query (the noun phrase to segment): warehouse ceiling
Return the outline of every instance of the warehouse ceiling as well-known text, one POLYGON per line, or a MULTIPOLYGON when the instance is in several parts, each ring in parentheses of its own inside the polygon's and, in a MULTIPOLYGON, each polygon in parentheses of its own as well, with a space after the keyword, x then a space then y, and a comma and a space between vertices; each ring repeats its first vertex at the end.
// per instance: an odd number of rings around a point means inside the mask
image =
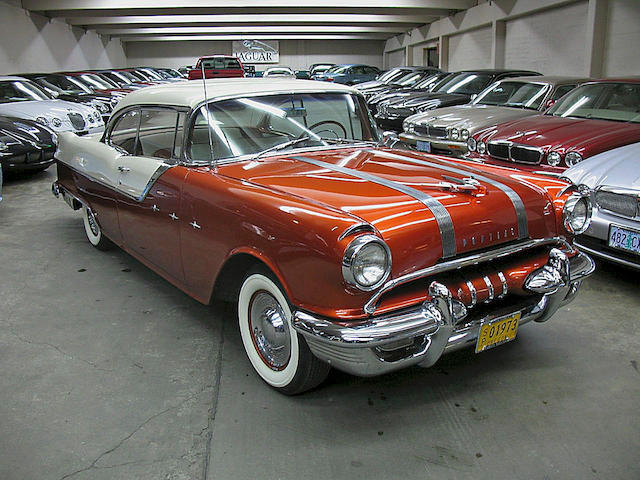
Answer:
POLYGON ((383 40, 477 4, 477 0, 296 0, 149 0, 22 0, 23 8, 53 18, 61 18, 71 25, 91 30, 103 35, 120 38, 123 42, 142 41, 228 40, 249 38, 258 39, 360 39, 383 40))

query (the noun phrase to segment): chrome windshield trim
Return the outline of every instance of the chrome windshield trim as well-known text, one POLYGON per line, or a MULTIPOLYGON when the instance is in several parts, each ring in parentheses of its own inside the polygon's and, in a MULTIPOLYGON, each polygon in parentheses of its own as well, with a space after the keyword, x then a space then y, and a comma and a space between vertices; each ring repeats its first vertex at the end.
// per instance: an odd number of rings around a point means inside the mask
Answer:
POLYGON ((387 281, 369 300, 364 307, 365 313, 372 315, 376 310, 378 301, 385 293, 399 286, 418 279, 449 271, 458 269, 488 261, 505 257, 533 248, 548 245, 560 245, 565 248, 568 252, 572 253, 576 250, 563 237, 552 237, 540 239, 528 240, 512 245, 509 245, 486 252, 476 253, 460 258, 437 264, 387 281))
POLYGON ((384 156, 406 160, 418 164, 435 168, 439 168, 450 172, 473 177, 478 180, 483 181, 501 190, 510 200, 515 210, 517 218, 519 239, 524 239, 529 238, 528 225, 526 210, 524 203, 518 194, 510 187, 498 181, 477 173, 477 171, 469 169, 465 170, 460 168, 457 164, 441 159, 437 160, 441 163, 435 163, 406 156, 403 156, 381 151, 377 151, 376 153, 384 156))
POLYGON ((439 227, 442 241, 442 257, 445 258, 455 256, 457 251, 456 247, 455 234, 451 217, 446 208, 435 198, 423 192, 403 184, 371 174, 325 162, 307 157, 295 156, 290 158, 315 165, 322 168, 352 176, 367 181, 381 185, 405 194, 424 204, 433 214, 439 227))

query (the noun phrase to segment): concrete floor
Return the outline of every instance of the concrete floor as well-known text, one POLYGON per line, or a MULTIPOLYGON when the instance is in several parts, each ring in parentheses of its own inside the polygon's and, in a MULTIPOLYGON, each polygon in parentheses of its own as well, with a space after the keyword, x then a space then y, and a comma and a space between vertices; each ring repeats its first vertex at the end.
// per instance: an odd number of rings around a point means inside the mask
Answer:
POLYGON ((601 263, 598 273, 586 282, 577 300, 547 323, 523 326, 516 341, 477 356, 471 350, 451 354, 430 370, 415 368, 373 379, 360 379, 337 372, 318 390, 293 398, 275 393, 259 380, 245 358, 231 305, 206 306, 197 303, 121 251, 99 252, 86 242, 80 216, 50 194, 55 168, 39 175, 6 180, 0 216, 0 480, 125 479, 369 479, 640 479, 640 298, 636 273, 601 263))

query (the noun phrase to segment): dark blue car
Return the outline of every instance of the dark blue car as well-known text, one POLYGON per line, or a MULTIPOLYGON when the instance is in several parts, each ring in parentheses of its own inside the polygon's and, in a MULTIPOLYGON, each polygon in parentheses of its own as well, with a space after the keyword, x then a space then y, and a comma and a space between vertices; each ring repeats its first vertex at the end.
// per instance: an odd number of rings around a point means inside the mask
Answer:
POLYGON ((335 66, 318 75, 314 75, 312 79, 316 80, 333 82, 348 85, 353 85, 373 80, 380 74, 380 70, 376 67, 358 64, 346 64, 335 66))

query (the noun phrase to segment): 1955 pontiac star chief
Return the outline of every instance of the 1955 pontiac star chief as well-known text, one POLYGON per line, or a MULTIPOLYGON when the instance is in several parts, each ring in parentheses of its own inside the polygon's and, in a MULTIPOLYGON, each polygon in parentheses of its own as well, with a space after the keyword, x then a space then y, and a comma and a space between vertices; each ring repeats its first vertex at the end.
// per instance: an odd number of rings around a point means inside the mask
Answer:
POLYGON ((358 375, 376 375, 412 365, 431 366, 447 351, 474 344, 477 353, 513 339, 520 325, 532 320, 543 322, 576 295, 582 280, 595 269, 591 258, 573 248, 571 239, 589 226, 591 207, 588 191, 558 179, 440 157, 382 147, 362 96, 350 87, 297 80, 230 79, 146 88, 128 95, 117 106, 101 139, 61 134, 57 152, 58 178, 52 190, 83 214, 87 239, 100 250, 114 243, 199 301, 207 303, 216 295, 237 300, 239 329, 250 362, 263 380, 285 394, 300 393, 321 383, 331 366, 358 375))

